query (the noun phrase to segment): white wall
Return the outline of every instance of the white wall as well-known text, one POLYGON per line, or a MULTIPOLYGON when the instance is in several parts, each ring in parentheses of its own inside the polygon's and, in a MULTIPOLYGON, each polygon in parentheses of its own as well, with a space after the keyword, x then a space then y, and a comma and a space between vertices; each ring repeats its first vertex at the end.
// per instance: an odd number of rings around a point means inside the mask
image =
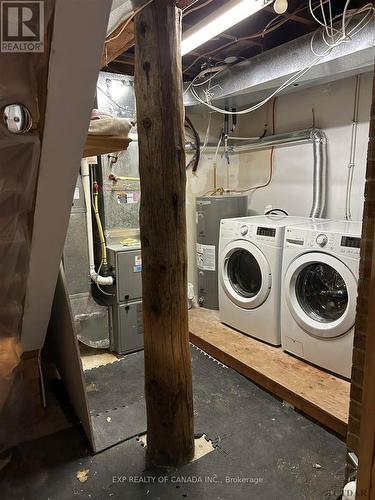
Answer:
MULTIPOLYGON (((347 79, 282 96, 277 99, 275 111, 275 132, 279 133, 312 127, 314 108, 315 126, 324 130, 328 140, 328 177, 327 218, 345 219, 345 199, 350 147, 355 85, 355 76, 347 79)), ((270 186, 249 193, 249 213, 263 213, 269 205, 286 210, 291 215, 308 216, 312 201, 312 179, 313 159, 312 146, 307 144, 276 149, 274 153, 274 174, 270 186)), ((372 85, 372 74, 361 75, 361 86, 356 161, 352 194, 352 219, 362 219, 362 211, 372 85)), ((189 258, 189 280, 196 286, 195 241, 195 197, 203 194, 213 187, 213 152, 203 154, 196 176, 188 172, 187 195, 188 248, 189 258)), ((234 189, 241 189, 264 183, 268 179, 270 151, 249 152, 231 156, 229 188, 234 189)), ((266 121, 272 131, 271 106, 266 106, 255 112, 239 116, 237 136, 260 136, 263 132, 266 121)), ((187 113, 199 131, 202 142, 205 135, 208 121, 208 110, 200 108, 187 108, 187 113)), ((211 114, 210 143, 217 143, 222 125, 223 115, 211 114)), ((219 157, 218 168, 218 186, 226 187, 226 160, 219 157)))

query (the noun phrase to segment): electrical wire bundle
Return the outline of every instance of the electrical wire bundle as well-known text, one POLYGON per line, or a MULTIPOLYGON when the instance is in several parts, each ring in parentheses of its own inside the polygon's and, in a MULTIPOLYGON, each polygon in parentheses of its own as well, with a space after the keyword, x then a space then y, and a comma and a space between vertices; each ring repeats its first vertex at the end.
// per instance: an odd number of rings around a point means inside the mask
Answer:
POLYGON ((324 2, 328 3, 328 17, 325 11, 323 0, 320 0, 319 4, 322 20, 319 19, 315 13, 316 8, 313 9, 312 0, 309 0, 309 7, 311 14, 314 19, 324 29, 315 32, 311 40, 311 49, 314 55, 319 57, 321 55, 314 50, 313 45, 314 40, 317 33, 321 33, 324 44, 329 48, 333 48, 342 43, 347 42, 351 42, 353 36, 359 33, 372 19, 374 12, 374 7, 372 3, 368 3, 349 14, 348 11, 350 0, 346 1, 342 15, 334 18, 332 14, 332 9, 331 0, 324 2), (360 14, 365 13, 361 20, 353 27, 349 31, 348 29, 352 17, 360 14), (341 28, 337 29, 333 24, 337 17, 341 17, 341 28))
POLYGON ((185 130, 188 134, 192 136, 194 143, 192 144, 194 151, 193 157, 190 160, 186 166, 187 169, 192 167, 192 172, 195 173, 197 169, 199 162, 201 153, 200 140, 199 134, 191 121, 186 115, 185 118, 185 130))
POLYGON ((309 0, 309 6, 312 17, 323 27, 313 34, 311 41, 311 49, 316 58, 307 67, 303 68, 294 74, 266 98, 249 108, 239 111, 229 111, 218 107, 211 104, 213 97, 214 97, 212 83, 215 77, 223 71, 223 67, 218 67, 215 73, 213 67, 211 70, 214 74, 204 81, 197 83, 207 72, 203 71, 196 76, 189 85, 185 92, 190 91, 197 101, 215 111, 222 114, 246 114, 257 110, 276 96, 281 92, 292 85, 300 79, 330 53, 335 48, 344 43, 348 43, 373 20, 375 10, 373 4, 369 3, 358 9, 351 11, 348 10, 350 0, 346 0, 342 14, 333 19, 332 12, 331 0, 320 0, 318 5, 312 6, 312 0, 309 0), (313 46, 316 39, 317 34, 321 34, 321 39, 323 43, 327 48, 321 53, 317 53, 313 46), (201 97, 196 89, 208 83, 207 87, 202 89, 205 98, 201 97), (364 14, 361 19, 353 23, 353 17, 364 14), (321 21, 315 12, 320 7, 322 19, 321 21), (341 22, 337 27, 333 23, 341 17, 341 22), (325 9, 325 5, 328 5, 328 15, 325 9))

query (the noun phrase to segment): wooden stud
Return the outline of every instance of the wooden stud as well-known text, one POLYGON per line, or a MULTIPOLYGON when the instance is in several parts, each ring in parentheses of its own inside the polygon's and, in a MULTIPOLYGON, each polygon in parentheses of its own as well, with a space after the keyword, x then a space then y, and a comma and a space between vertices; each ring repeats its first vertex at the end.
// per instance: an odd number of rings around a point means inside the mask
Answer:
POLYGON ((181 31, 181 13, 171 0, 155 0, 135 16, 135 33, 136 51, 135 74, 141 191, 140 223, 143 267, 142 271, 145 356, 145 390, 147 413, 147 445, 149 456, 154 463, 162 465, 178 465, 188 462, 194 455, 192 380, 188 331, 186 215, 185 210, 186 169, 184 145, 184 117, 180 45, 181 31))

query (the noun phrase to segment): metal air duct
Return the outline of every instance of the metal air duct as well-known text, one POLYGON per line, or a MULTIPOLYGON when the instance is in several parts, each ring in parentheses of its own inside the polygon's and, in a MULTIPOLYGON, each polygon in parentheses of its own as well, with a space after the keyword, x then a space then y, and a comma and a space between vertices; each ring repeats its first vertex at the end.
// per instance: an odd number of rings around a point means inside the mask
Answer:
POLYGON ((279 134, 272 136, 267 136, 255 142, 233 147, 235 153, 254 151, 267 149, 271 147, 278 147, 302 144, 311 143, 313 146, 314 165, 313 170, 313 200, 310 213, 310 217, 319 218, 324 217, 326 208, 327 174, 327 139, 325 134, 321 129, 311 128, 287 133, 279 134))
MULTIPOLYGON (((312 33, 304 36, 274 48, 240 63, 230 66, 212 80, 210 91, 212 103, 220 107, 227 106, 239 108, 262 100, 297 72, 309 66, 317 59, 311 50, 312 33)), ((335 48, 315 65, 294 84, 281 92, 283 94, 348 77, 357 74, 373 71, 374 58, 375 20, 372 20, 358 33, 352 37, 350 42, 341 44, 335 48)), ((184 94, 184 102, 185 106, 201 105, 189 91, 184 94)), ((314 44, 314 50, 318 53, 323 53, 328 49, 317 35, 314 44)), ((195 88, 201 99, 205 100, 204 90, 206 86, 195 88)))

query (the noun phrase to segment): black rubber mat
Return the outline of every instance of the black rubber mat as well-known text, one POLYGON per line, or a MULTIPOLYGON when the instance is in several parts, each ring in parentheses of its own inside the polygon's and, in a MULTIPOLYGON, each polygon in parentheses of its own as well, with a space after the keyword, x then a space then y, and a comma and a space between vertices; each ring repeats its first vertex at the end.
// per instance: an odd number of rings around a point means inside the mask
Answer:
POLYGON ((144 397, 144 361, 142 351, 127 356, 115 362, 85 371, 84 375, 93 431, 95 452, 99 452, 129 438, 146 431, 146 411, 144 397))
POLYGON ((90 405, 91 414, 100 413, 108 409, 117 408, 125 405, 128 406, 139 401, 144 398, 144 361, 143 350, 129 355, 115 362, 85 371, 84 375, 86 383, 87 393, 90 405))
MULTIPOLYGON (((0 487, 1 495, 4 500, 49 498, 53 500, 67 500, 76 497, 93 498, 174 500, 179 498, 200 499, 315 500, 335 500, 339 497, 344 481, 345 444, 325 429, 298 413, 232 370, 223 366, 197 349, 192 347, 192 361, 194 378, 195 424, 196 433, 204 432, 213 442, 215 450, 198 460, 178 469, 155 469, 147 463, 145 450, 134 437, 95 456, 89 456, 86 442, 76 429, 26 444, 18 449, 13 463, 5 469, 0 487), (77 470, 89 470, 87 482, 81 483, 76 478, 77 470)), ((142 355, 132 358, 142 364, 142 355)), ((137 405, 136 397, 132 404, 137 405)))

